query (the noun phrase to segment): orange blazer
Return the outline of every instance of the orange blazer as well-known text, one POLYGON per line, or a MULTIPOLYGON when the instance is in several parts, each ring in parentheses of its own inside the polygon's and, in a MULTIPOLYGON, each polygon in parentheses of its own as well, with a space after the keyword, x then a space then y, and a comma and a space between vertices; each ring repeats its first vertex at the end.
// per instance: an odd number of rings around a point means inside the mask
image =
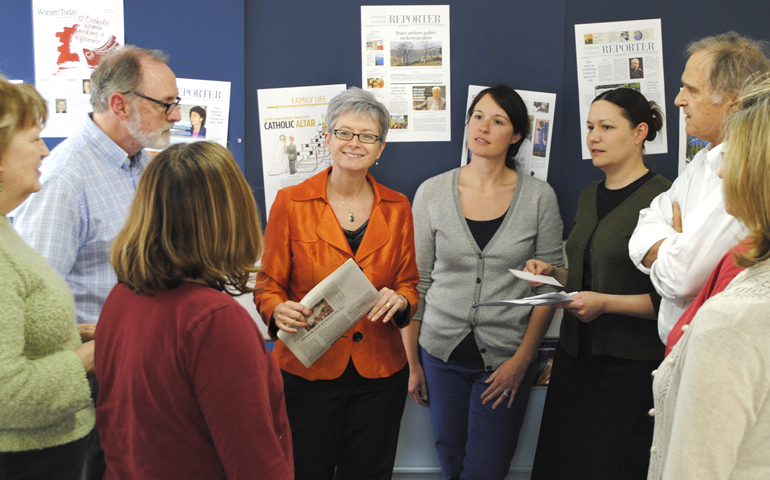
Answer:
MULTIPOLYGON (((266 249, 262 261, 262 269, 258 278, 264 288, 255 295, 255 302, 262 319, 268 324, 277 305, 288 300, 298 302, 316 285, 350 258, 354 259, 377 290, 387 287, 404 296, 410 305, 412 315, 416 310, 418 301, 417 284, 419 280, 415 259, 413 222, 410 204, 405 196, 378 184, 369 173, 367 179, 374 191, 373 209, 362 241, 355 257, 328 200, 325 190, 330 168, 295 186, 280 189, 272 206, 265 232, 266 249)), ((365 378, 383 378, 395 373, 406 365, 406 356, 399 330, 392 321, 384 323, 380 320, 373 323, 364 316, 307 369, 279 339, 272 353, 283 370, 310 380, 339 378, 344 371, 351 357, 358 372, 365 378), (355 333, 363 334, 360 341, 352 340, 355 333)))

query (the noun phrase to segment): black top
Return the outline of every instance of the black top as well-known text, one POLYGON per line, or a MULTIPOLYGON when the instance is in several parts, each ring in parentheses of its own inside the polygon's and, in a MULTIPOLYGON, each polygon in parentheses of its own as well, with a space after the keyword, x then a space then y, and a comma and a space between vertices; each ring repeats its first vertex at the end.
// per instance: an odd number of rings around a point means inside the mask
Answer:
POLYGON ((359 247, 363 238, 365 232, 368 225, 368 219, 364 224, 354 231, 350 231, 343 228, 343 231, 354 255, 356 254, 359 247))
MULTIPOLYGON (((343 231, 353 253, 355 255, 361 243, 368 225, 368 220, 355 231, 350 231, 343 228, 343 231)), ((406 325, 410 316, 410 306, 407 302, 407 306, 405 310, 395 312, 392 318, 396 326, 401 327, 406 325)))
POLYGON ((495 219, 479 221, 466 218, 466 222, 480 250, 483 250, 495 234, 501 225, 507 213, 507 210, 503 215, 495 219))

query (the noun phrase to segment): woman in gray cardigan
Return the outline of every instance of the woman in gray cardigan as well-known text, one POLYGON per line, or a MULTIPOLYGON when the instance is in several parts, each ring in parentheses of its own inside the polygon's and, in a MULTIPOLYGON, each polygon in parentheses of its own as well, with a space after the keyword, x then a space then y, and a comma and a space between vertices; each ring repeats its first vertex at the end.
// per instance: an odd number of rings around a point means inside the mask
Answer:
POLYGON ((575 224, 566 245, 569 271, 536 259, 527 263, 527 271, 554 276, 570 291, 579 291, 565 308, 545 405, 532 476, 532 480, 575 478, 640 480, 646 477, 653 425, 649 412, 653 405, 650 374, 663 357, 665 346, 658 337, 656 317, 660 300, 648 276, 637 269, 628 256, 628 241, 636 225, 640 210, 647 207, 656 196, 671 187, 668 180, 649 171, 644 165, 642 153, 644 141, 654 139, 663 124, 662 114, 654 102, 648 102, 641 93, 630 89, 617 89, 606 92, 595 99, 589 111, 587 140, 594 164, 606 174, 606 179, 589 184, 579 198, 575 224))
POLYGON ((409 394, 414 401, 430 408, 434 438, 444 478, 503 479, 508 471, 516 446, 534 375, 533 359, 554 313, 547 307, 474 307, 476 302, 527 297, 538 291, 509 273, 508 268, 521 269, 532 256, 553 265, 562 265, 562 224, 554 192, 546 183, 516 172, 514 158, 529 129, 528 111, 518 94, 508 86, 501 85, 481 91, 468 110, 468 149, 473 155, 470 164, 427 180, 418 190, 413 205, 420 302, 413 322, 404 332, 410 368, 409 394), (422 356, 418 355, 418 336, 422 356))

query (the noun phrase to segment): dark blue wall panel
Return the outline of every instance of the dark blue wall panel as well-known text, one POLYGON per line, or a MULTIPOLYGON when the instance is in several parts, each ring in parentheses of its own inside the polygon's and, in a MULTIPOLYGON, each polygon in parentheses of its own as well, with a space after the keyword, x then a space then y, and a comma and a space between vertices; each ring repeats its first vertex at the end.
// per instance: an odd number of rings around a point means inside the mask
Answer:
MULTIPOLYGON (((695 0, 635 2, 607 2, 603 0, 579 0, 527 1, 455 0, 433 4, 450 4, 451 30, 452 142, 389 143, 375 175, 381 182, 412 197, 422 180, 459 165, 467 89, 468 84, 488 85, 504 81, 516 88, 557 93, 557 100, 549 178, 558 195, 566 233, 571 230, 577 198, 585 185, 603 174, 580 158, 580 123, 584 121, 579 115, 574 35, 574 24, 653 18, 662 18, 668 121, 669 154, 650 156, 658 172, 672 179, 676 177, 678 149, 678 111, 673 103, 686 59, 682 53, 688 41, 732 29, 755 38, 768 39, 767 22, 770 17, 770 4, 765 0, 746 0, 738 6, 723 2, 695 0)), ((258 116, 257 89, 339 83, 360 86, 360 2, 336 0, 330 2, 239 0, 214 3, 201 0, 190 0, 182 7, 169 1, 129 0, 124 3, 126 42, 169 52, 171 67, 179 77, 231 81, 232 89, 229 143, 253 190, 264 213, 262 167, 258 116)), ((10 77, 34 81, 31 2, 6 2, 0 22, 0 72, 10 77)), ((371 1, 367 5, 414 4, 409 1, 371 1)), ((50 147, 60 140, 48 139, 50 147)))
MULTIPOLYGON (((560 112, 562 107, 564 23, 565 0, 542 2, 508 2, 480 0, 475 2, 461 1, 420 3, 421 4, 449 4, 451 33, 451 94, 452 142, 434 142, 388 143, 374 175, 378 181, 411 197, 424 179, 459 166, 468 84, 487 85, 506 82, 515 88, 557 93, 557 108, 554 139, 551 152, 551 160, 561 156, 560 112)), ((341 83, 361 87, 361 51, 360 2, 345 0, 330 2, 308 2, 300 0, 287 0, 280 3, 246 1, 246 89, 247 115, 246 176, 253 187, 263 187, 259 137, 257 89, 341 83)), ((370 1, 367 5, 407 5, 416 3, 407 1, 370 1)))

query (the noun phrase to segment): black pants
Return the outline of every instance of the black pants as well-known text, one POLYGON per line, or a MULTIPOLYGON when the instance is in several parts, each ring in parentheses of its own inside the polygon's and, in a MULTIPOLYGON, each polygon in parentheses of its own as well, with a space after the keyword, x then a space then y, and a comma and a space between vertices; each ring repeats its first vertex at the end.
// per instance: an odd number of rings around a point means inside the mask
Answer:
POLYGON ((287 412, 292 432, 296 480, 378 480, 387 480, 391 479, 396 453, 401 419, 406 400, 409 372, 407 366, 388 378, 370 379, 362 377, 355 368, 351 360, 342 376, 336 379, 310 381, 283 371, 283 375, 287 412))
POLYGON ((89 439, 89 435, 81 439, 62 445, 42 449, 17 452, 0 452, 0 479, 5 480, 81 480, 85 456, 89 439))
POLYGON ((653 406, 651 371, 659 366, 660 360, 631 360, 602 355, 580 354, 575 358, 565 351, 560 343, 557 347, 544 408, 531 480, 589 479, 594 480, 643 480, 647 478, 654 423, 648 412, 653 406))
MULTIPOLYGON (((88 437, 89 441, 86 456, 85 466, 82 478, 82 480, 102 480, 106 470, 104 451, 101 445, 99 433, 96 425, 88 437)), ((95 406, 97 405, 99 387, 98 382, 95 376, 90 376, 89 381, 91 388, 92 399, 95 406)))

